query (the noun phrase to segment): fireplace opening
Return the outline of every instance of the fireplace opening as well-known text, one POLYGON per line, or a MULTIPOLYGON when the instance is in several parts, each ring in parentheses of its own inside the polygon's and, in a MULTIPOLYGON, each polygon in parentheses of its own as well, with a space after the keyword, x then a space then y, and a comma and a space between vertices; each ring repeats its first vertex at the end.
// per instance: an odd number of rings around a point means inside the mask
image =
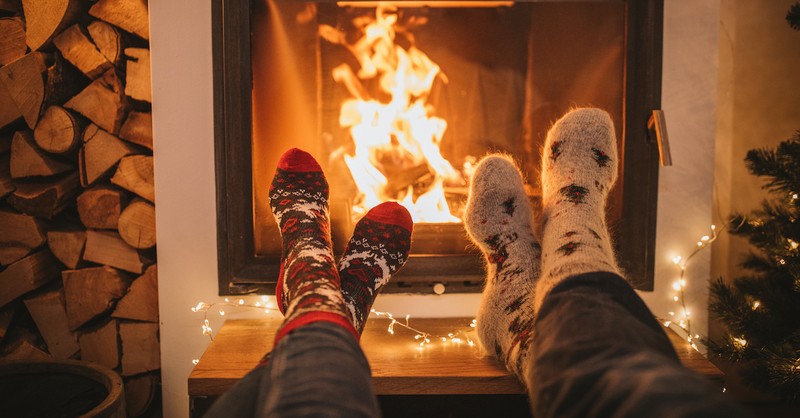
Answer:
POLYGON ((280 235, 268 206, 268 189, 278 157, 288 148, 299 147, 311 152, 323 166, 331 187, 332 236, 336 253, 340 255, 359 217, 381 201, 398 201, 409 209, 415 222, 411 258, 385 292, 480 292, 483 274, 479 252, 469 243, 461 221, 468 191, 467 181, 476 162, 489 151, 512 154, 525 175, 527 193, 536 210, 540 207, 539 172, 541 148, 550 124, 573 106, 595 106, 607 110, 614 119, 620 153, 644 156, 647 166, 622 158, 620 180, 609 199, 608 222, 619 244, 630 233, 629 219, 633 211, 646 214, 636 245, 619 245, 623 266, 644 272, 641 290, 652 286, 652 252, 655 222, 653 184, 654 146, 646 137, 646 116, 654 107, 655 85, 631 93, 631 77, 640 77, 643 55, 632 59, 634 28, 638 33, 653 25, 652 10, 641 10, 626 1, 559 2, 470 1, 374 2, 305 2, 261 0, 246 4, 224 1, 221 7, 249 22, 249 31, 225 31, 225 12, 216 9, 224 28, 216 35, 215 57, 218 92, 217 143, 218 189, 226 190, 220 203, 220 293, 274 292, 280 253, 280 235), (238 76, 225 75, 227 66, 240 70, 246 62, 249 68, 238 76), (239 192, 250 201, 236 202, 231 189, 250 188, 239 192), (230 126, 236 119, 249 122, 247 127, 230 126), (228 50, 241 53, 239 66, 235 61, 228 50), (230 114, 238 109, 250 113, 244 117, 230 114))

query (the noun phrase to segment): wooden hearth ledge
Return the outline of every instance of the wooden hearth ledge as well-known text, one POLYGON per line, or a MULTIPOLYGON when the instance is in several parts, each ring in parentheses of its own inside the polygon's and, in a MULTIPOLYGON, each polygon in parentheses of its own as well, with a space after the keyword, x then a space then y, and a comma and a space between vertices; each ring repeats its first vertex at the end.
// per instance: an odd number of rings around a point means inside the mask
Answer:
MULTIPOLYGON (((481 358, 477 347, 469 347, 466 342, 459 344, 435 341, 421 350, 410 332, 396 325, 394 336, 387 332, 388 320, 381 318, 370 318, 360 342, 371 365, 375 392, 379 395, 517 394, 525 392, 518 380, 509 374, 502 365, 490 358, 481 358)), ((252 369, 271 347, 275 331, 280 322, 278 318, 253 320, 227 320, 188 377, 189 396, 219 396, 252 369)), ((667 332, 683 364, 722 387, 723 373, 671 331, 667 332)), ((469 330, 470 318, 451 318, 429 319, 411 318, 411 326, 435 335, 443 335, 458 330, 469 330)), ((474 332, 469 335, 474 339, 474 332)))

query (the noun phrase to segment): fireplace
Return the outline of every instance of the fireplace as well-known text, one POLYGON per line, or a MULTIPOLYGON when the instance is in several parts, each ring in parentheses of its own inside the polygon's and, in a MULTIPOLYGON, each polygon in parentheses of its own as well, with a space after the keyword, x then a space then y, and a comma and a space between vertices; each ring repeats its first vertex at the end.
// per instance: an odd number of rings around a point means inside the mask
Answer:
POLYGON ((320 160, 331 184, 332 233, 336 254, 341 252, 359 216, 380 201, 395 200, 408 207, 416 221, 410 260, 384 292, 480 292, 483 276, 479 252, 470 245, 460 221, 467 194, 467 180, 475 161, 488 152, 512 153, 528 179, 526 189, 535 209, 541 204, 538 181, 540 150, 550 124, 570 107, 591 105, 607 109, 614 119, 622 158, 620 180, 610 198, 608 219, 623 266, 641 290, 652 290, 658 148, 647 127, 651 112, 660 106, 661 3, 657 1, 519 2, 506 1, 320 2, 221 0, 214 3, 215 124, 218 198, 220 294, 273 293, 279 265, 280 237, 268 206, 267 192, 278 156, 289 147, 302 147, 320 160))

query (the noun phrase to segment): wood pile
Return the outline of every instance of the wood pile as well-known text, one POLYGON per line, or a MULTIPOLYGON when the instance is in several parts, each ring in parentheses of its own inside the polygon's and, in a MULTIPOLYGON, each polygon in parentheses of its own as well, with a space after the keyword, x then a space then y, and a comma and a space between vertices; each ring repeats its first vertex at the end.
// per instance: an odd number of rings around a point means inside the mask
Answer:
POLYGON ((0 360, 27 359, 79 359, 103 364, 124 376, 129 417, 150 414, 158 405, 160 364, 151 112, 148 0, 0 0, 0 360))

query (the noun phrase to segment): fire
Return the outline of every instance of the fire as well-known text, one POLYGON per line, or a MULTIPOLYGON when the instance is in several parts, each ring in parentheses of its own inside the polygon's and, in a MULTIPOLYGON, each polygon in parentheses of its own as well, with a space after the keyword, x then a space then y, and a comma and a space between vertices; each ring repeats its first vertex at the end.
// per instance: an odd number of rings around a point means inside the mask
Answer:
POLYGON ((448 123, 444 119, 434 116, 434 109, 426 101, 437 77, 446 82, 446 78, 437 64, 411 42, 411 46, 405 48, 395 43, 398 15, 395 7, 382 3, 377 6, 375 18, 363 28, 363 36, 353 44, 346 43, 337 29, 324 25, 320 26, 320 35, 329 41, 345 46, 357 59, 360 67, 355 74, 348 64, 340 64, 333 71, 333 78, 347 88, 353 98, 344 101, 341 107, 339 122, 342 127, 348 128, 354 143, 354 152, 345 154, 344 160, 360 193, 354 208, 354 214, 360 215, 383 201, 397 201, 408 209, 415 222, 462 222, 451 213, 445 195, 445 183, 463 183, 463 177, 440 152, 440 145, 448 123), (372 98, 363 86, 361 80, 376 79, 381 92, 391 99, 382 101, 372 98))

